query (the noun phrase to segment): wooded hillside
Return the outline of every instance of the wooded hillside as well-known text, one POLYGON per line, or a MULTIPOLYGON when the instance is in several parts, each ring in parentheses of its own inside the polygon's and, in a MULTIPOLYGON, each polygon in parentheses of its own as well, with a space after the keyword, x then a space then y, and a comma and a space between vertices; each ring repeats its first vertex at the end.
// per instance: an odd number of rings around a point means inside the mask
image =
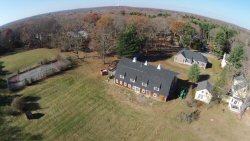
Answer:
POLYGON ((40 15, 25 19, 3 26, 0 33, 0 52, 1 54, 13 51, 17 48, 22 48, 26 49, 35 48, 59 48, 63 51, 73 51, 77 53, 80 51, 98 51, 103 57, 105 60, 105 55, 116 53, 119 42, 120 38, 128 26, 132 26, 136 29, 135 34, 140 38, 139 51, 138 53, 147 52, 150 50, 161 50, 165 48, 178 47, 183 47, 190 48, 202 51, 209 51, 216 55, 220 59, 224 53, 229 53, 233 47, 238 45, 241 43, 248 44, 247 39, 249 35, 248 31, 236 26, 219 21, 191 14, 165 10, 127 7, 102 7, 96 8, 79 9, 59 12, 40 15))

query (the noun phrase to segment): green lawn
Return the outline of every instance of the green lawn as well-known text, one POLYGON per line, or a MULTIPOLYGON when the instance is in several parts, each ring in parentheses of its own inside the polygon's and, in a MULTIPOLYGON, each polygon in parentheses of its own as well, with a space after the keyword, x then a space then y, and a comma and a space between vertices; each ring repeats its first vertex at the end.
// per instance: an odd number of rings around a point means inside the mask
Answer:
MULTIPOLYGON (((202 112, 199 120, 190 124, 184 123, 180 123, 176 118, 180 112, 191 111, 196 109, 187 107, 184 100, 175 99, 166 103, 159 102, 136 95, 132 92, 106 81, 106 78, 99 75, 100 60, 89 58, 77 68, 47 79, 35 85, 27 87, 23 90, 17 93, 24 97, 29 96, 35 97, 38 101, 32 101, 39 104, 41 108, 32 112, 46 114, 38 120, 27 120, 25 115, 14 117, 7 117, 11 121, 11 126, 16 126, 21 128, 24 132, 36 135, 41 135, 42 140, 49 141, 74 141, 78 140, 83 141, 87 140, 100 141, 139 141, 137 140, 150 141, 154 140, 161 141, 197 141, 201 140, 206 141, 230 141, 239 140, 243 141, 249 139, 249 128, 247 124, 247 119, 238 120, 236 116, 227 110, 222 114, 222 109, 227 107, 222 105, 216 106, 208 110, 204 107, 201 108, 202 112)), ((21 63, 16 59, 14 55, 7 58, 11 60, 17 60, 6 64, 6 68, 16 68, 12 63, 21 63)), ((41 50, 35 50, 31 52, 38 55, 41 50)), ((24 57, 28 58, 30 55, 28 51, 24 57)), ((22 67, 26 64, 22 62, 22 67)), ((7 60, 5 57, 1 60, 7 60)), ((29 138, 24 140, 30 140, 29 138)))
MULTIPOLYGON (((159 61, 152 63, 156 65, 160 63, 161 64, 166 68, 179 73, 180 75, 178 76, 182 79, 187 79, 188 69, 189 71, 190 66, 182 64, 181 64, 174 62, 174 58, 172 57, 166 60, 160 61, 159 61)), ((220 67, 220 60, 218 60, 215 58, 211 56, 209 57, 208 58, 209 62, 212 63, 212 67, 205 69, 200 68, 201 74, 201 75, 209 80, 209 81, 214 83, 215 82, 217 78, 220 74, 222 70, 220 67)))
POLYGON ((36 50, 26 51, 28 52, 23 52, 7 56, 0 58, 0 62, 4 62, 2 65, 7 67, 5 69, 11 72, 17 71, 17 70, 26 68, 36 64, 44 59, 50 59, 55 58, 58 53, 56 50, 50 49, 52 50, 46 49, 34 49, 36 50))

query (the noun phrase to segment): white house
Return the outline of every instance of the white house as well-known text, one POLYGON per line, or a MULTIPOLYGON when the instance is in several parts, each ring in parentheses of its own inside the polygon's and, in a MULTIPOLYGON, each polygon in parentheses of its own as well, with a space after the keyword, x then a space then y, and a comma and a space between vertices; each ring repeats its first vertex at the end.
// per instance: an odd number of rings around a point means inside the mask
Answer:
POLYGON ((213 96, 212 93, 213 86, 207 81, 201 81, 203 82, 199 82, 197 87, 195 95, 195 99, 206 103, 209 104, 213 96))
POLYGON ((234 77, 232 87, 232 95, 229 102, 229 105, 228 105, 231 111, 238 113, 240 113, 243 107, 244 101, 247 103, 249 101, 246 101, 246 100, 248 96, 248 82, 246 78, 241 73, 241 75, 234 77))
POLYGON ((239 98, 233 97, 232 96, 229 102, 229 107, 231 111, 238 113, 240 113, 240 112, 242 108, 243 101, 239 98))
POLYGON ((233 81, 232 90, 232 96, 235 97, 241 98, 243 99, 247 97, 248 87, 248 82, 246 78, 245 79, 244 75, 241 75, 234 77, 233 81))
POLYGON ((78 38, 82 37, 86 39, 88 38, 88 33, 86 31, 82 30, 76 32, 75 31, 71 31, 67 32, 67 35, 74 38, 78 38))
POLYGON ((225 53, 223 56, 223 58, 221 62, 221 68, 224 68, 227 64, 227 59, 228 55, 225 53))

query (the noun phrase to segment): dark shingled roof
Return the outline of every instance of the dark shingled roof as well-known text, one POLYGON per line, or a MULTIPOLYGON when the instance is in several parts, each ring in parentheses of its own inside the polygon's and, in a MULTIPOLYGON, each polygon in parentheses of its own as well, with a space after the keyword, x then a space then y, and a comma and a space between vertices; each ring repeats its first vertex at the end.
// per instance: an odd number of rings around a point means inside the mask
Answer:
POLYGON ((182 54, 185 58, 192 60, 193 58, 193 60, 202 62, 207 63, 208 61, 208 59, 199 52, 194 52, 187 49, 182 49, 182 50, 178 52, 178 54, 182 54))
POLYGON ((148 65, 150 64, 145 65, 141 62, 135 61, 137 62, 132 62, 132 59, 122 58, 119 62, 117 66, 117 69, 115 74, 115 78, 119 80, 123 81, 138 87, 143 88, 143 87, 147 90, 154 92, 167 97, 169 94, 171 86, 172 83, 177 74, 177 73, 165 69, 161 67, 160 71, 156 66, 148 65), (136 79, 135 83, 130 82, 130 78, 136 79), (147 83, 147 87, 142 86, 142 82, 147 83), (158 90, 160 91, 155 91, 154 88, 155 86, 161 89, 158 90), (120 79, 120 75, 124 75, 124 79, 120 79))
POLYGON ((205 81, 199 82, 196 90, 198 90, 196 91, 207 89, 212 95, 212 91, 213 87, 211 84, 211 82, 210 84, 207 80, 205 81))

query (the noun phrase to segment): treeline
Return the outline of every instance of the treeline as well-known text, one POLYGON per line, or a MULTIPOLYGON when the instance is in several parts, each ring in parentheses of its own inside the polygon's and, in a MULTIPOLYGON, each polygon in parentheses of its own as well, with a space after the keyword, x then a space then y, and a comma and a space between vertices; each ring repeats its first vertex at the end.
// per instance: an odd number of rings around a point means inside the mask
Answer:
POLYGON ((4 53, 13 51, 14 49, 22 46, 23 44, 21 40, 20 39, 20 33, 16 31, 12 31, 14 30, 8 28, 8 29, 1 30, 0 33, 0 54, 3 54, 4 53))
MULTIPOLYGON (((128 42, 125 36, 127 31, 133 32, 133 34, 127 34, 127 36, 138 37, 136 43, 137 47, 135 52, 141 52, 157 47, 155 42, 157 38, 170 38, 173 45, 172 39, 176 39, 177 46, 185 47, 205 51, 210 51, 220 58, 221 58, 224 53, 229 53, 231 50, 231 46, 234 41, 233 38, 237 33, 236 31, 230 28, 194 18, 186 18, 175 20, 167 18, 171 16, 169 13, 157 13, 153 19, 151 14, 151 16, 138 12, 131 12, 127 14, 125 11, 121 11, 120 14, 103 14, 91 12, 87 13, 83 16, 72 19, 68 18, 61 20, 57 17, 50 17, 41 19, 33 23, 27 23, 14 29, 5 29, 0 32, 0 53, 3 53, 11 51, 18 47, 37 48, 45 47, 48 48, 59 48, 63 51, 75 51, 78 55, 78 51, 89 51, 93 50, 97 51, 102 55, 105 63, 105 56, 114 53, 120 54, 118 50, 124 50, 117 48, 123 43, 128 42)), ((135 55, 136 54, 132 52, 130 56, 135 55)))

